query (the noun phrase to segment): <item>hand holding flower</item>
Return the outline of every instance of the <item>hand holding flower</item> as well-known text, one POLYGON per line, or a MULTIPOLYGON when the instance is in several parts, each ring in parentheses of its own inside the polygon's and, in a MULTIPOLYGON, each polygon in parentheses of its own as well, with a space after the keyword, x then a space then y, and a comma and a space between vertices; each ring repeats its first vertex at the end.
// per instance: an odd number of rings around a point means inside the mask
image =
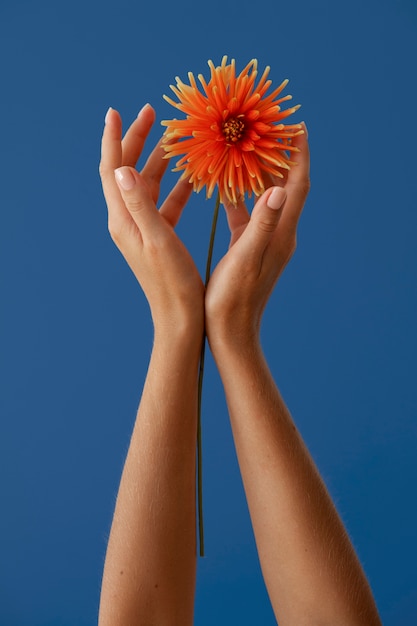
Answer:
POLYGON ((218 346, 235 342, 235 346, 242 346, 242 342, 257 340, 262 313, 275 284, 295 249, 297 224, 309 189, 309 155, 306 132, 293 138, 292 145, 300 150, 293 157, 295 163, 284 179, 271 178, 266 185, 278 185, 267 190, 258 200, 250 216, 243 202, 239 202, 236 206, 229 202, 225 205, 231 236, 230 248, 213 272, 208 285, 205 302, 206 316, 206 330, 212 350, 216 353, 218 346))
MULTIPOLYGON (((237 76, 235 62, 224 56, 219 67, 209 60, 210 78, 207 83, 202 75, 197 76, 203 90, 199 90, 193 73, 188 74, 189 86, 177 77, 175 86, 170 86, 179 102, 164 96, 169 103, 186 115, 185 119, 164 120, 167 158, 180 157, 174 170, 182 172, 181 179, 190 182, 197 193, 206 186, 206 195, 209 199, 217 186, 218 192, 214 213, 206 268, 205 285, 208 289, 208 303, 219 301, 218 294, 210 299, 216 280, 209 286, 213 245, 220 199, 228 206, 233 205, 229 218, 232 228, 232 240, 237 239, 250 218, 242 202, 245 194, 260 196, 270 184, 288 183, 288 173, 295 162, 291 157, 299 151, 295 139, 304 132, 300 124, 283 124, 284 120, 298 110, 299 105, 283 110, 281 104, 291 100, 291 95, 281 95, 288 82, 284 80, 275 90, 268 94, 271 82, 268 78, 270 67, 266 68, 258 81, 257 61, 253 58, 237 76)), ((201 397, 204 368, 205 346, 203 341, 200 363, 199 383, 198 458, 198 490, 200 537, 200 554, 204 553, 202 519, 201 438, 201 397)), ((226 299, 219 290, 221 314, 227 302, 233 319, 237 305, 240 313, 246 308, 250 315, 248 322, 256 318, 256 309, 247 308, 239 298, 239 287, 231 290, 228 297, 229 286, 226 278, 224 282, 226 299)), ((257 245, 249 251, 249 264, 254 260, 255 275, 257 258, 263 255, 263 238, 257 245)), ((226 329, 224 315, 217 316, 216 306, 206 306, 207 313, 213 308, 213 328, 220 322, 219 330, 226 329)), ((250 247, 251 235, 266 220, 262 217, 253 221, 255 226, 248 229, 249 236, 243 237, 250 247)), ((274 217, 266 230, 271 234, 278 221, 278 213, 274 217)), ((237 279, 242 271, 238 263, 235 267, 237 279)), ((253 285, 249 283, 246 295, 251 295, 253 285)), ((238 327, 232 324, 234 333, 238 327)), ((237 247, 245 249, 245 244, 237 247)))
POLYGON ((155 341, 119 489, 108 547, 101 591, 99 626, 140 623, 192 624, 196 570, 195 496, 196 438, 200 554, 204 554, 202 514, 201 445, 201 394, 204 366, 204 306, 206 332, 223 384, 238 458, 264 579, 277 621, 290 624, 312 623, 381 625, 371 590, 336 510, 267 366, 259 340, 260 319, 275 284, 295 249, 297 225, 309 188, 309 156, 306 129, 301 124, 285 125, 281 122, 299 107, 282 111, 279 105, 291 96, 281 96, 286 80, 268 97, 268 67, 256 85, 257 67, 255 59, 236 77, 235 64, 224 57, 218 68, 210 61, 211 79, 207 82, 199 75, 204 93, 199 92, 192 73, 189 86, 178 80, 173 90, 180 102, 169 101, 188 117, 167 122, 163 149, 172 157, 182 156, 175 167, 184 174, 158 211, 159 185, 167 164, 160 142, 140 174, 134 169, 156 115, 150 105, 145 106, 122 140, 121 119, 116 111, 109 111, 104 132, 100 170, 109 212, 109 231, 145 292, 155 325, 155 341), (192 185, 197 192, 206 187, 208 198, 218 186, 206 275, 206 291, 191 257, 173 230, 189 197, 192 185), (220 198, 224 203, 231 235, 230 248, 210 276, 211 253, 220 198), (244 197, 253 193, 258 199, 250 216, 245 206, 244 197))
POLYGON ((101 593, 99 619, 99 626, 120 626, 128 624, 192 624, 196 563, 195 548, 195 479, 197 420, 197 380, 200 349, 203 335, 203 284, 193 261, 173 229, 190 194, 190 184, 182 182, 176 185, 158 211, 155 204, 158 198, 160 182, 166 166, 160 144, 154 149, 140 175, 134 168, 154 120, 153 108, 145 106, 122 140, 121 119, 115 110, 108 111, 103 138, 100 170, 108 208, 110 233, 138 280, 149 302, 155 329, 152 352, 119 488, 107 550, 101 593))
POLYGON ((203 337, 203 284, 191 256, 173 230, 191 193, 191 185, 183 181, 178 182, 158 211, 155 204, 158 198, 160 182, 168 163, 163 158, 164 151, 158 143, 140 174, 134 169, 155 118, 154 110, 148 104, 143 109, 122 140, 121 121, 119 114, 111 109, 107 115, 102 144, 102 156, 100 171, 109 213, 109 229, 113 239, 128 263, 140 284, 148 300, 156 330, 166 330, 168 334, 179 329, 187 330, 190 337, 203 337))

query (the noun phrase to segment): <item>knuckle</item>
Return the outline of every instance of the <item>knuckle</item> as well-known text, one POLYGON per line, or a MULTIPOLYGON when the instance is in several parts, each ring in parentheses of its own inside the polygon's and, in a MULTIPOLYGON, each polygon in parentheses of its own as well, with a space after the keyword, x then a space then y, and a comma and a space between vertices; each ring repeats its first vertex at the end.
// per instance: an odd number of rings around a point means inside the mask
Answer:
POLYGON ((275 210, 274 214, 269 214, 265 215, 259 220, 258 225, 258 229, 262 232, 266 233, 270 233, 274 232, 277 226, 277 221, 278 223, 276 212, 275 210))
POLYGON ((125 200, 126 205, 128 209, 131 213, 137 213, 141 211, 145 208, 145 202, 143 198, 135 195, 135 196, 127 198, 125 200))

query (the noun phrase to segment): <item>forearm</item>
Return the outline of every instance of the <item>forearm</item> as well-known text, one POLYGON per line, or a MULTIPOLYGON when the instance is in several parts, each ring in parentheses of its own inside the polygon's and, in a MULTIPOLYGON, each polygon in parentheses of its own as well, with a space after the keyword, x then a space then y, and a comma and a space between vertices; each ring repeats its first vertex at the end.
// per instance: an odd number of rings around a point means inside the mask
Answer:
POLYGON ((184 626, 192 623, 196 552, 195 542, 195 461, 197 408, 196 385, 200 342, 186 333, 167 337, 156 334, 150 365, 119 489, 104 569, 99 626, 135 626, 153 624, 184 626))
POLYGON ((227 340, 213 345, 215 357, 225 389, 238 457, 264 577, 279 625, 315 626, 314 625, 368 626, 380 624, 370 589, 346 532, 316 468, 274 383, 257 340, 251 340, 245 345, 240 342, 232 348, 227 340))

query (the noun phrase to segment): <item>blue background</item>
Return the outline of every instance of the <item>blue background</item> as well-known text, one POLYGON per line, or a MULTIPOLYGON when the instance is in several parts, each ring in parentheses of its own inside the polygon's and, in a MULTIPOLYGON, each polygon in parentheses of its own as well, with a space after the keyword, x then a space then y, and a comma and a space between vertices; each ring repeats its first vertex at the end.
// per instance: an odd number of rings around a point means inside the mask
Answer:
MULTIPOLYGON (((345 521, 371 583, 385 625, 410 626, 417 624, 417 517, 416 492, 417 462, 416 317, 417 310, 416 119, 417 6, 415 0, 298 1, 230 2, 226 0, 145 3, 132 0, 0 1, 1 118, 0 309, 0 494, 0 626, 87 626, 96 622, 102 568, 115 497, 152 344, 152 329, 146 300, 107 233, 106 212, 98 175, 99 146, 104 116, 109 106, 119 109, 127 126, 147 100, 155 106, 159 120, 174 117, 174 110, 161 98, 176 75, 186 79, 188 71, 208 75, 207 58, 219 63, 224 53, 235 58, 240 69, 254 56, 261 66, 270 65, 274 85, 287 77, 294 102, 303 105, 296 119, 307 121, 312 153, 312 189, 299 229, 298 249, 270 302, 263 325, 263 340, 272 371, 345 521)), ((206 367, 203 414, 206 558, 199 561, 195 624, 199 625, 275 623, 263 585, 233 447, 221 385, 210 356, 206 367)), ((204 266, 212 207, 201 194, 191 199, 178 229, 202 270, 204 266)), ((226 223, 221 217, 216 244, 217 259, 227 247, 226 223)), ((162 128, 156 123, 151 140, 157 140, 162 128)), ((177 176, 169 173, 167 187, 177 176)))

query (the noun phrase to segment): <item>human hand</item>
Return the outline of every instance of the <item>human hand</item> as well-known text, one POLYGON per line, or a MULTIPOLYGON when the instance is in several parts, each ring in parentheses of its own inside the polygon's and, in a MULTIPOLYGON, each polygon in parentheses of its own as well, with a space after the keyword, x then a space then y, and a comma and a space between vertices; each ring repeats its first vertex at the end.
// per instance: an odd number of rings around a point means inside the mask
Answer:
POLYGON ((155 118, 155 113, 150 105, 145 105, 122 139, 122 121, 117 111, 110 109, 107 115, 102 141, 100 172, 103 189, 108 208, 108 224, 111 237, 123 255, 144 291, 150 306, 155 328, 171 331, 183 329, 191 332, 193 326, 202 335, 204 314, 204 290, 201 278, 190 255, 173 230, 193 189, 187 182, 178 181, 158 211, 156 204, 159 195, 160 183, 167 166, 167 160, 162 158, 165 154, 159 142, 149 157, 140 174, 135 167, 155 118))
POLYGON ((272 178, 268 182, 269 187, 258 200, 250 216, 243 202, 236 205, 226 204, 225 208, 231 235, 230 248, 213 272, 208 284, 205 301, 206 319, 206 330, 212 350, 221 345, 233 343, 237 346, 242 346, 243 342, 258 340, 261 317, 269 297, 278 279, 295 250, 297 225, 310 187, 309 174, 309 153, 306 129, 304 125, 305 133, 296 137, 292 144, 300 150, 293 154, 293 160, 298 164, 293 166, 284 179, 272 178))

